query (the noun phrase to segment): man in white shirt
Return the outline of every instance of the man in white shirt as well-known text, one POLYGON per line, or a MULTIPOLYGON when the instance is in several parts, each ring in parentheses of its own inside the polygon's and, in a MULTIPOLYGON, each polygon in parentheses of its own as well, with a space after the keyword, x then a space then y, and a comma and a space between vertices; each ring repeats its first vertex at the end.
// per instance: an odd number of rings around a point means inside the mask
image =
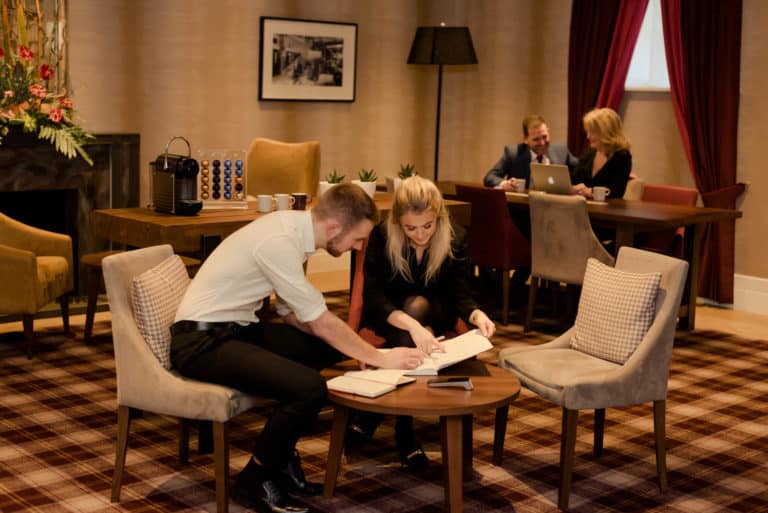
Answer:
POLYGON ((232 387, 244 392, 276 399, 279 404, 257 439, 251 459, 238 477, 232 491, 232 498, 248 507, 271 512, 307 512, 307 508, 293 503, 287 494, 313 495, 321 493, 322 487, 305 479, 295 447, 298 438, 309 432, 326 400, 327 388, 319 370, 348 356, 373 367, 394 368, 416 368, 426 355, 416 348, 399 348, 383 354, 362 339, 343 321, 327 310, 323 295, 311 285, 304 274, 303 265, 309 255, 322 247, 335 257, 351 249, 360 249, 378 219, 378 212, 374 203, 359 186, 342 183, 323 194, 314 209, 306 211, 279 211, 262 217, 238 230, 225 239, 205 261, 184 295, 172 327, 172 364, 183 376, 232 387), (273 291, 277 297, 277 311, 284 323, 260 322, 255 313, 273 291))

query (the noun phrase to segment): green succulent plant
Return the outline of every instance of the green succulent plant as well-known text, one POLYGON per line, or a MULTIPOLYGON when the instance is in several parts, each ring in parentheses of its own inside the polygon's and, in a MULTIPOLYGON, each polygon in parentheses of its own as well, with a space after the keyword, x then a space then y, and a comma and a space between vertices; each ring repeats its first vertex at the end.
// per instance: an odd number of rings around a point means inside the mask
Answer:
POLYGON ((415 175, 414 169, 414 165, 410 163, 404 164, 400 164, 400 170, 397 176, 402 179, 415 175))
POLYGON ((378 179, 374 169, 367 170, 363 168, 359 173, 359 178, 361 182, 374 182, 378 179))
POLYGON ((334 169, 332 173, 331 173, 326 176, 326 180, 328 183, 335 184, 342 183, 345 177, 345 175, 340 175, 336 169, 334 169))

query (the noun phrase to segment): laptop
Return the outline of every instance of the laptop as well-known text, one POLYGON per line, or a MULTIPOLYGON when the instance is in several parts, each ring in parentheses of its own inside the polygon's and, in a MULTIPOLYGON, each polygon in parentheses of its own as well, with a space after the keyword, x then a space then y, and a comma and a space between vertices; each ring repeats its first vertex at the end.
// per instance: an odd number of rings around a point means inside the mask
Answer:
POLYGON ((571 182, 569 169, 566 165, 534 163, 530 163, 531 175, 531 189, 554 194, 571 194, 571 182))

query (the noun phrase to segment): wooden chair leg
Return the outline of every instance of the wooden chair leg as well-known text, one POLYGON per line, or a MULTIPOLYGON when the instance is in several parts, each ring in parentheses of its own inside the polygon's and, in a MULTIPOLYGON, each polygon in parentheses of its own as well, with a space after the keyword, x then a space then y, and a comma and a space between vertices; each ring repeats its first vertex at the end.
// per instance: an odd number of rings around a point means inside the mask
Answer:
POLYGON ((178 422, 178 452, 180 465, 185 465, 188 463, 190 428, 190 420, 179 417, 178 422))
POLYGON ((25 348, 28 359, 31 359, 32 355, 32 351, 34 340, 34 314, 23 314, 22 320, 23 324, 24 337, 25 341, 25 348))
POLYGON ((561 440, 560 467, 561 466, 560 486, 558 500, 558 506, 561 510, 566 511, 568 506, 574 458, 577 426, 578 420, 578 410, 571 410, 563 408, 561 440))
POLYGON ((228 434, 228 422, 214 422, 213 427, 215 471, 217 513, 228 513, 229 499, 229 457, 228 434))
POLYGON ((499 466, 502 464, 504 447, 508 418, 509 404, 496 409, 493 451, 493 464, 499 466))
POLYGON ((530 282, 529 295, 526 316, 524 326, 524 332, 529 332, 531 326, 534 308, 535 308, 536 296, 537 290, 539 286, 540 282, 540 278, 531 276, 530 282))
POLYGON ((118 418, 115 463, 112 483, 111 502, 119 502, 120 498, 121 487, 127 449, 131 417, 130 412, 130 408, 126 406, 119 406, 117 414, 118 418))
POLYGON ((101 269, 97 267, 91 267, 88 272, 87 295, 87 301, 85 325, 84 336, 84 340, 87 344, 91 340, 95 314, 97 305, 98 295, 100 288, 100 283, 102 275, 101 269))
POLYGON ((656 457, 659 489, 661 493, 665 493, 668 487, 666 461, 666 447, 665 424, 665 400, 654 401, 653 409, 654 411, 654 429, 655 435, 656 457))
POLYGON ((602 457, 605 419, 605 408, 601 409, 595 409, 594 416, 594 436, 593 453, 595 458, 602 457))
POLYGON ((502 325, 508 325, 509 309, 509 300, 510 282, 510 278, 509 269, 501 269, 502 277, 502 325))
POLYGON ((62 317, 64 334, 68 337, 70 336, 69 315, 69 297, 67 293, 58 298, 59 303, 62 317))

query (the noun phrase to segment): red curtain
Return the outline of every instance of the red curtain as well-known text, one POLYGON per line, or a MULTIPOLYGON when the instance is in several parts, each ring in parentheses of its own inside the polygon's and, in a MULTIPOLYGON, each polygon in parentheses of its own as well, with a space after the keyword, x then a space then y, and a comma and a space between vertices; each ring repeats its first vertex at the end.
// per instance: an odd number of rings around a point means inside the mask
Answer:
POLYGON ((568 79, 568 148, 578 156, 583 149, 585 141, 582 124, 582 116, 594 107, 599 93, 608 59, 620 4, 620 0, 573 0, 570 27, 568 79))
MULTIPOLYGON (((736 182, 736 168, 740 73, 740 59, 742 12, 742 0, 662 0, 661 5, 665 43, 673 105, 692 174, 705 206, 735 208, 736 200, 743 190, 743 185, 736 182)), ((709 225, 704 235, 698 295, 723 303, 733 303, 734 245, 734 221, 727 221, 709 225)))
POLYGON ((625 91, 624 85, 637 40, 647 7, 648 0, 621 1, 616 21, 607 62, 603 75, 601 87, 594 107, 608 107, 617 111, 625 91))

